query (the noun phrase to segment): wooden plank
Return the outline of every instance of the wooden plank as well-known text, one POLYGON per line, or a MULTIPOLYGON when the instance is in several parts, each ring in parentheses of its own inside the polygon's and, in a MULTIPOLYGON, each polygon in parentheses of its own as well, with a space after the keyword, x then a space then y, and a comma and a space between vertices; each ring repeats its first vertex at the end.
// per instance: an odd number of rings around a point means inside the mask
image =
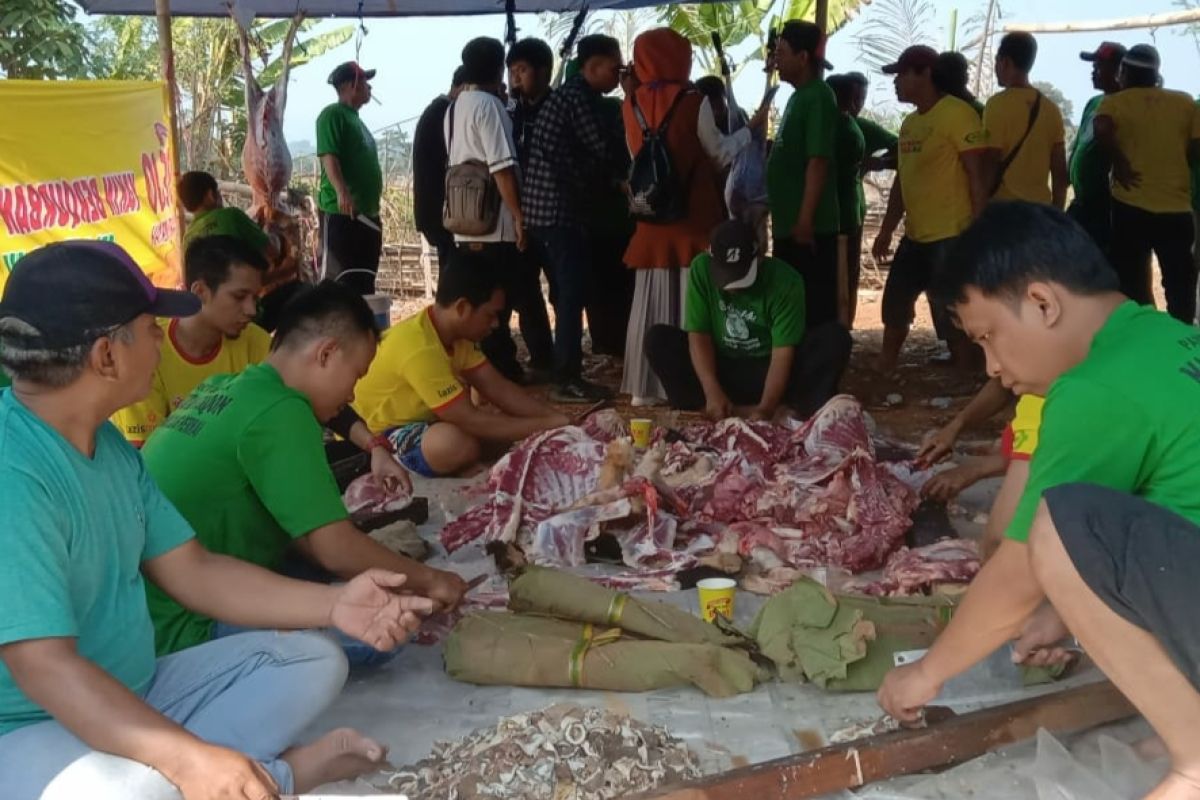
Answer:
POLYGON ((744 767, 683 785, 638 796, 644 800, 715 800, 719 798, 747 797, 756 800, 792 800, 815 797, 901 775, 957 764, 1034 736, 1040 727, 1054 733, 1087 729, 1136 715, 1136 710, 1111 682, 1103 682, 964 714, 922 729, 903 730, 744 767))
POLYGON ((1181 11, 1125 18, 1059 23, 1009 23, 1004 28, 1005 32, 1058 33, 1099 32, 1148 28, 1155 28, 1200 22, 1200 9, 1190 9, 1181 11))

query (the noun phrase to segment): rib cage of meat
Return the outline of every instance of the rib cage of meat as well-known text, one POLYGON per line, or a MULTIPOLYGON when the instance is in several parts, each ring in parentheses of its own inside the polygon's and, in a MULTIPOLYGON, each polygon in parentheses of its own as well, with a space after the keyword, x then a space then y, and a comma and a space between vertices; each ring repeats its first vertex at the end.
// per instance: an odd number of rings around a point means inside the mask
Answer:
POLYGON ((254 76, 248 31, 242 21, 234 14, 234 19, 238 29, 244 77, 247 127, 242 156, 243 170, 253 195, 249 214, 261 224, 271 222, 277 210, 277 199, 290 183, 293 167, 292 159, 283 131, 283 120, 286 109, 291 56, 294 43, 303 15, 297 15, 292 21, 283 44, 282 69, 274 84, 265 91, 254 76))
POLYGON ((584 560, 584 543, 605 529, 621 544, 626 565, 636 569, 687 568, 725 536, 737 536, 739 553, 765 570, 831 564, 856 572, 879 568, 902 541, 917 503, 916 493, 876 460, 861 405, 851 396, 837 396, 797 429, 736 419, 690 425, 682 431, 683 441, 655 444, 662 466, 655 476, 596 492, 609 441, 621 430, 611 417, 538 435, 521 442, 492 469, 483 488, 483 502, 445 526, 441 541, 451 551, 473 541, 514 540, 534 562, 576 566, 584 560), (661 502, 664 490, 683 510, 661 502))

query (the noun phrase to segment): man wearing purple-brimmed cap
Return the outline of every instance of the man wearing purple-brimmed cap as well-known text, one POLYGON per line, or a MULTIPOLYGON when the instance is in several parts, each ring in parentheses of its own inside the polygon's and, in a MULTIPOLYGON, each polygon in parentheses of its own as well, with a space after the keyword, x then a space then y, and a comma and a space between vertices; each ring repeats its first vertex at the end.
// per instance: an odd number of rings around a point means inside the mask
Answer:
POLYGON ((374 138, 358 113, 372 98, 371 80, 377 74, 352 61, 341 64, 331 72, 328 82, 337 92, 337 101, 323 109, 316 122, 317 153, 321 163, 321 177, 317 200, 321 219, 321 268, 323 277, 336 279, 365 295, 375 293, 375 278, 382 250, 383 235, 380 213, 383 179, 374 138))
MULTIPOLYGON (((899 136, 897 180, 893 183, 886 214, 871 252, 878 262, 884 260, 890 251, 895 230, 903 217, 906 229, 889 270, 882 303, 882 315, 885 329, 878 367, 885 375, 893 372, 915 314, 915 304, 942 266, 948 250, 960 233, 981 213, 989 198, 984 172, 986 140, 978 113, 964 100, 940 92, 932 78, 939 54, 930 47, 918 45, 907 48, 895 63, 883 67, 883 73, 895 76, 896 98, 917 108, 904 119, 899 136)), ((974 368, 977 350, 949 320, 943 308, 931 306, 938 336, 948 344, 954 366, 965 369, 974 368)))
POLYGON ((1074 196, 1066 212, 1086 230, 1108 256, 1111 240, 1111 196, 1110 175, 1111 165, 1108 157, 1095 138, 1093 124, 1096 111, 1105 97, 1120 91, 1118 76, 1121 62, 1127 49, 1118 43, 1104 41, 1094 50, 1080 52, 1080 59, 1091 64, 1092 86, 1101 93, 1090 99, 1084 108, 1069 156, 1069 176, 1074 196))
POLYGON ((1195 320, 1197 277, 1192 252, 1195 233, 1192 212, 1190 166, 1200 160, 1200 109, 1189 94, 1162 88, 1159 52, 1149 44, 1131 46, 1123 57, 1119 75, 1121 91, 1105 97, 1095 113, 1094 134, 1112 162, 1112 239, 1111 260, 1121 280, 1122 292, 1141 304, 1154 305, 1150 254, 1157 256, 1169 314, 1190 324, 1195 320))
POLYGON ((14 381, 0 393, 0 552, 0 783, 4 800, 140 797, 276 797, 377 769, 386 754, 381 744, 345 728, 299 748, 292 744, 339 692, 347 675, 346 659, 334 641, 318 633, 252 633, 208 643, 156 660, 145 578, 196 611, 242 626, 285 629, 315 628, 331 624, 381 649, 390 649, 417 627, 416 613, 432 609, 431 600, 392 593, 404 577, 374 569, 339 588, 300 582, 208 552, 195 541, 192 529, 151 480, 139 455, 107 418, 149 392, 163 334, 156 317, 185 317, 200 309, 194 294, 154 288, 124 250, 110 243, 75 241, 47 245, 18 261, 0 299, 0 364, 14 381))

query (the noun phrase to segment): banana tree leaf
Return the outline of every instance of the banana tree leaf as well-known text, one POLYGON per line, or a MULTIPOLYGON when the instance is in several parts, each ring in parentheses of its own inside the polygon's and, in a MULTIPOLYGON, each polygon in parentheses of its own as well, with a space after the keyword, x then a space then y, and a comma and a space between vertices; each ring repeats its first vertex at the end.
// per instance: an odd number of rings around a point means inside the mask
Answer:
POLYGON ((502 612, 479 612, 466 615, 453 630, 443 647, 447 673, 454 679, 474 684, 575 688, 637 692, 692 684, 712 697, 728 697, 748 691, 768 676, 742 651, 711 644, 690 644, 638 640, 625 637, 618 629, 608 631, 580 623, 542 617, 502 612))
POLYGON ((745 641, 741 637, 726 633, 685 610, 664 603, 640 600, 563 571, 541 567, 528 567, 509 587, 509 609, 515 612, 541 615, 585 622, 608 627, 618 627, 642 637, 669 642, 726 645, 745 641))

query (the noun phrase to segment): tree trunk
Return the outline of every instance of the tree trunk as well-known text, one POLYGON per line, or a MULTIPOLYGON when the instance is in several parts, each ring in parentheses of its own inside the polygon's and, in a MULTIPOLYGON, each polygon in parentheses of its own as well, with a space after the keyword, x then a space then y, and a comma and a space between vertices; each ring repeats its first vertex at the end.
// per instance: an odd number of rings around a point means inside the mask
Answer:
POLYGON ((996 0, 989 0, 984 23, 984 28, 980 39, 979 50, 976 61, 975 69, 973 93, 979 95, 981 88, 985 57, 989 49, 996 6, 996 0))

